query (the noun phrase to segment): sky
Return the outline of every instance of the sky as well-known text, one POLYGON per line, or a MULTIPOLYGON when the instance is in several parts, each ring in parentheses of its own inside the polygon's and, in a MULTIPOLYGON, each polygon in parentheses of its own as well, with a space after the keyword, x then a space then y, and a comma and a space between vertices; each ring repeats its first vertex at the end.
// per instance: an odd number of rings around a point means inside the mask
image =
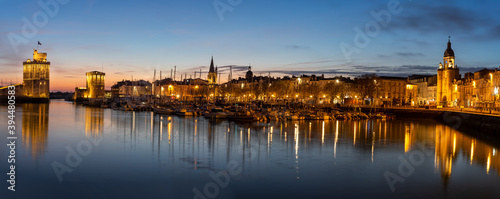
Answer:
POLYGON ((457 63, 461 73, 472 72, 485 68, 498 68, 500 64, 500 1, 430 0, 353 0, 349 1, 331 0, 155 0, 148 1, 130 0, 115 1, 106 0, 0 0, 0 78, 3 84, 22 82, 22 62, 32 58, 33 48, 47 53, 50 64, 51 91, 73 91, 76 86, 85 86, 85 72, 104 70, 106 74, 106 88, 123 79, 142 79, 152 81, 162 70, 162 77, 169 77, 172 69, 177 68, 176 79, 180 79, 180 74, 194 77, 194 73, 202 70, 202 78, 206 78, 211 57, 221 73, 221 82, 227 81, 229 66, 233 66, 233 77, 243 76, 250 65, 255 75, 269 75, 274 76, 323 74, 328 77, 340 75, 352 77, 367 73, 389 76, 407 76, 413 74, 435 74, 450 36, 457 63), (37 46, 39 40, 43 45, 37 46))

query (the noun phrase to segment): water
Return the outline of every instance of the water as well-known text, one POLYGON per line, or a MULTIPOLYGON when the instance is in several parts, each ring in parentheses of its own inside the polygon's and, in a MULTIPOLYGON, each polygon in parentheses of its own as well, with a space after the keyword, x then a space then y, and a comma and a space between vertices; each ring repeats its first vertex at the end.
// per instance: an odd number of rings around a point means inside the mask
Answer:
MULTIPOLYGON (((158 116, 148 112, 127 112, 81 106, 62 101, 53 101, 49 104, 31 104, 17 105, 16 127, 22 130, 22 135, 18 135, 16 161, 16 192, 7 191, 6 175, 2 175, 3 187, 2 196, 9 198, 239 198, 363 198, 371 197, 404 198, 444 197, 453 198, 498 198, 500 194, 500 157, 497 147, 431 120, 357 121, 308 121, 277 123, 236 123, 228 121, 209 121, 201 117, 158 116), (62 173, 58 179, 54 166, 62 173)), ((2 173, 8 173, 8 150, 5 144, 0 152, 2 173)), ((7 114, 0 114, 1 129, 6 129, 7 114)), ((1 105, 0 112, 6 112, 7 108, 1 105)))

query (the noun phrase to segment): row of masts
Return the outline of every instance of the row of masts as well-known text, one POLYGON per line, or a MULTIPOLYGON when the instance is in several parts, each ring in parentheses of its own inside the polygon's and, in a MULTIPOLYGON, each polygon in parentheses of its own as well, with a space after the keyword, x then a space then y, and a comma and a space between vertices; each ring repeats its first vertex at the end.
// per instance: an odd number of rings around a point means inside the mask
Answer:
MULTIPOLYGON (((175 83, 176 79, 176 66, 174 66, 174 69, 171 69, 170 79, 172 79, 175 83)), ((197 76, 200 80, 202 77, 202 70, 201 68, 199 72, 198 75, 196 70, 194 73, 194 78, 197 78, 197 76)), ((228 77, 228 81, 229 83, 232 79, 232 66, 228 66, 230 67, 230 69, 228 77)), ((218 84, 220 84, 221 75, 222 74, 218 72, 217 77, 218 75, 218 84)), ((156 80, 156 70, 155 68, 153 78, 153 82, 157 81, 156 80)), ((187 74, 184 74, 184 79, 181 74, 181 81, 184 81, 186 78, 187 80, 187 74)), ((162 72, 160 69, 159 80, 162 80, 162 72)), ((192 78, 191 74, 189 79, 193 79, 192 78)), ((133 82, 133 77, 132 80, 133 82)))

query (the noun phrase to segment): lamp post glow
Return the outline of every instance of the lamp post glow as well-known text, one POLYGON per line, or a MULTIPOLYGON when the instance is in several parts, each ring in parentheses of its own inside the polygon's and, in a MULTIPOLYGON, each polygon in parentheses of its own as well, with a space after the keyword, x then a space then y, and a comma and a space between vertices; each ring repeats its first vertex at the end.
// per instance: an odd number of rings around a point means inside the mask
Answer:
POLYGON ((494 108, 496 108, 496 96, 497 98, 499 88, 497 87, 495 87, 494 90, 494 96, 493 94, 494 99, 494 103, 493 104, 494 108))

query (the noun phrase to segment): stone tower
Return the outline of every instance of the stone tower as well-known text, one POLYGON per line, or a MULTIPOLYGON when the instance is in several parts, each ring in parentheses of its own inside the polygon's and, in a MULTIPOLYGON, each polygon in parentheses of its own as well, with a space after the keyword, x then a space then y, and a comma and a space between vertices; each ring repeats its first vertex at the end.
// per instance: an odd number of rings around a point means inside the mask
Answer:
POLYGON ((447 48, 444 53, 443 62, 439 64, 439 67, 437 73, 437 105, 441 105, 444 107, 450 105, 453 100, 452 97, 452 85, 455 80, 460 80, 460 76, 458 67, 455 63, 455 57, 454 52, 451 47, 450 38, 447 44, 447 48))
POLYGON ((44 99, 49 100, 50 76, 50 62, 47 61, 47 53, 39 53, 35 49, 33 55, 33 60, 28 59, 23 62, 23 93, 25 97, 39 99, 44 99))

